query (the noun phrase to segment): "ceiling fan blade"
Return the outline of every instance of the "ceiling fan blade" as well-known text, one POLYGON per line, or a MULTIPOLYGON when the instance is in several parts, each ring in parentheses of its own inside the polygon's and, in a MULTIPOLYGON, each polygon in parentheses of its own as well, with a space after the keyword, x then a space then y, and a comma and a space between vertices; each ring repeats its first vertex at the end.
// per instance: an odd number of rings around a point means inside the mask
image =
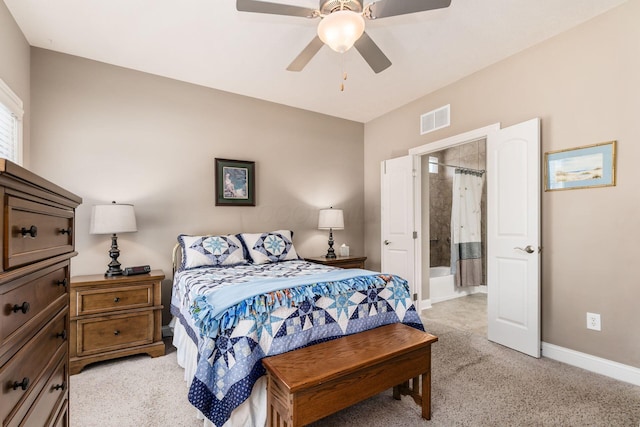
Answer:
POLYGON ((301 71, 316 54, 324 44, 317 35, 302 51, 293 61, 287 68, 288 71, 301 71))
POLYGON ((376 74, 388 68, 392 63, 369 36, 365 31, 360 38, 355 42, 354 46, 376 74))
POLYGON ((315 17, 318 12, 313 9, 303 7, 252 0, 236 0, 236 8, 238 11, 270 14, 305 17, 315 17))
POLYGON ((407 14, 443 8, 449 7, 452 0, 382 0, 377 2, 371 3, 368 7, 371 19, 377 19, 387 17, 407 14))

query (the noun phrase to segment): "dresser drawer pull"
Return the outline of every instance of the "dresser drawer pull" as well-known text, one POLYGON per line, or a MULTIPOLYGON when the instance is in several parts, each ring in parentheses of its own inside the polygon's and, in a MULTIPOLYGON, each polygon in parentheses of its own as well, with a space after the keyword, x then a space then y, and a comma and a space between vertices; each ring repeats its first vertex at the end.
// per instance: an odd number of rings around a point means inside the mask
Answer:
POLYGON ((58 286, 62 286, 66 288, 68 284, 68 282, 67 278, 63 278, 65 279, 59 280, 56 282, 58 286))
POLYGON ((20 231, 23 238, 28 236, 26 235, 28 235, 32 238, 36 238, 37 236, 38 230, 36 226, 32 225, 29 229, 22 227, 20 231))
POLYGON ((120 302, 120 298, 119 297, 115 297, 114 299, 114 303, 118 303, 120 302))
POLYGON ((114 333, 115 336, 117 336, 121 333, 120 332, 119 330, 115 330, 114 333))
POLYGON ((67 332, 68 331, 64 330, 61 332, 56 334, 56 338, 62 338, 64 340, 68 339, 67 338, 67 332))
POLYGON ((29 311, 30 308, 30 304, 29 303, 25 301, 20 305, 15 304, 12 309, 13 312, 16 313, 19 311, 23 311, 21 312, 25 314, 29 311))
POLYGON ((25 377, 26 378, 23 378, 22 382, 19 382, 15 381, 12 386, 13 390, 17 390, 19 388, 26 391, 29 385, 29 379, 25 377))
POLYGON ((59 230, 60 234, 66 234, 71 235, 72 233, 72 229, 73 228, 69 227, 66 229, 61 229, 59 230))
POLYGON ((57 384, 52 387, 53 390, 65 390, 66 388, 66 382, 61 383, 63 384, 57 384))

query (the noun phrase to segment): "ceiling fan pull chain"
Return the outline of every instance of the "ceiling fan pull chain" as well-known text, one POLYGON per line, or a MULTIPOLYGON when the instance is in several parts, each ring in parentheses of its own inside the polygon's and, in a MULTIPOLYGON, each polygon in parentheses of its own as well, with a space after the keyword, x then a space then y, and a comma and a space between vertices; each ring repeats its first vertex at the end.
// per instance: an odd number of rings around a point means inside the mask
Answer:
POLYGON ((344 90, 344 81, 348 80, 347 79, 347 73, 345 70, 344 57, 344 53, 340 55, 341 73, 342 80, 340 86, 340 91, 343 92, 344 90))

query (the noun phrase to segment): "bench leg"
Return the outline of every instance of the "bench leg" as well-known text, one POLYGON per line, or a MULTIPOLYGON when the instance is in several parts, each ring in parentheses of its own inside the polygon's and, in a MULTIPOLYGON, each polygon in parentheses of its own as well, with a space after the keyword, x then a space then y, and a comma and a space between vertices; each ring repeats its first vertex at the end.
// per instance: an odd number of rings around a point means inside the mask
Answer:
POLYGON ((431 420, 431 374, 430 370, 422 374, 422 416, 424 419, 431 420))
POLYGON ((408 388, 408 381, 406 381, 393 387, 393 398, 396 400, 401 400, 401 396, 408 388))

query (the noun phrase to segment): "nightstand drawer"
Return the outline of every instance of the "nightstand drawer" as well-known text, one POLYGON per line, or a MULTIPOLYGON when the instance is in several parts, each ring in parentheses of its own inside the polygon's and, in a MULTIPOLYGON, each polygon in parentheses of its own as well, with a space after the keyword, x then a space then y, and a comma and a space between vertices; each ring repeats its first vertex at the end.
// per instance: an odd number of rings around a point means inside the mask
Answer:
POLYGON ((4 257, 4 270, 73 251, 74 245, 73 233, 74 211, 62 209, 14 197, 8 196, 6 200, 6 206, 7 218, 5 222, 4 257))
POLYGON ((75 296, 75 307, 72 308, 72 317, 77 316, 101 313, 136 308, 150 307, 154 305, 153 290, 153 283, 146 283, 127 285, 127 287, 87 289, 76 290, 72 291, 72 297, 75 296))
POLYGON ((153 343, 154 321, 154 310, 146 310, 140 312, 81 320, 77 320, 77 356, 82 356, 111 350, 115 350, 140 345, 153 343))

